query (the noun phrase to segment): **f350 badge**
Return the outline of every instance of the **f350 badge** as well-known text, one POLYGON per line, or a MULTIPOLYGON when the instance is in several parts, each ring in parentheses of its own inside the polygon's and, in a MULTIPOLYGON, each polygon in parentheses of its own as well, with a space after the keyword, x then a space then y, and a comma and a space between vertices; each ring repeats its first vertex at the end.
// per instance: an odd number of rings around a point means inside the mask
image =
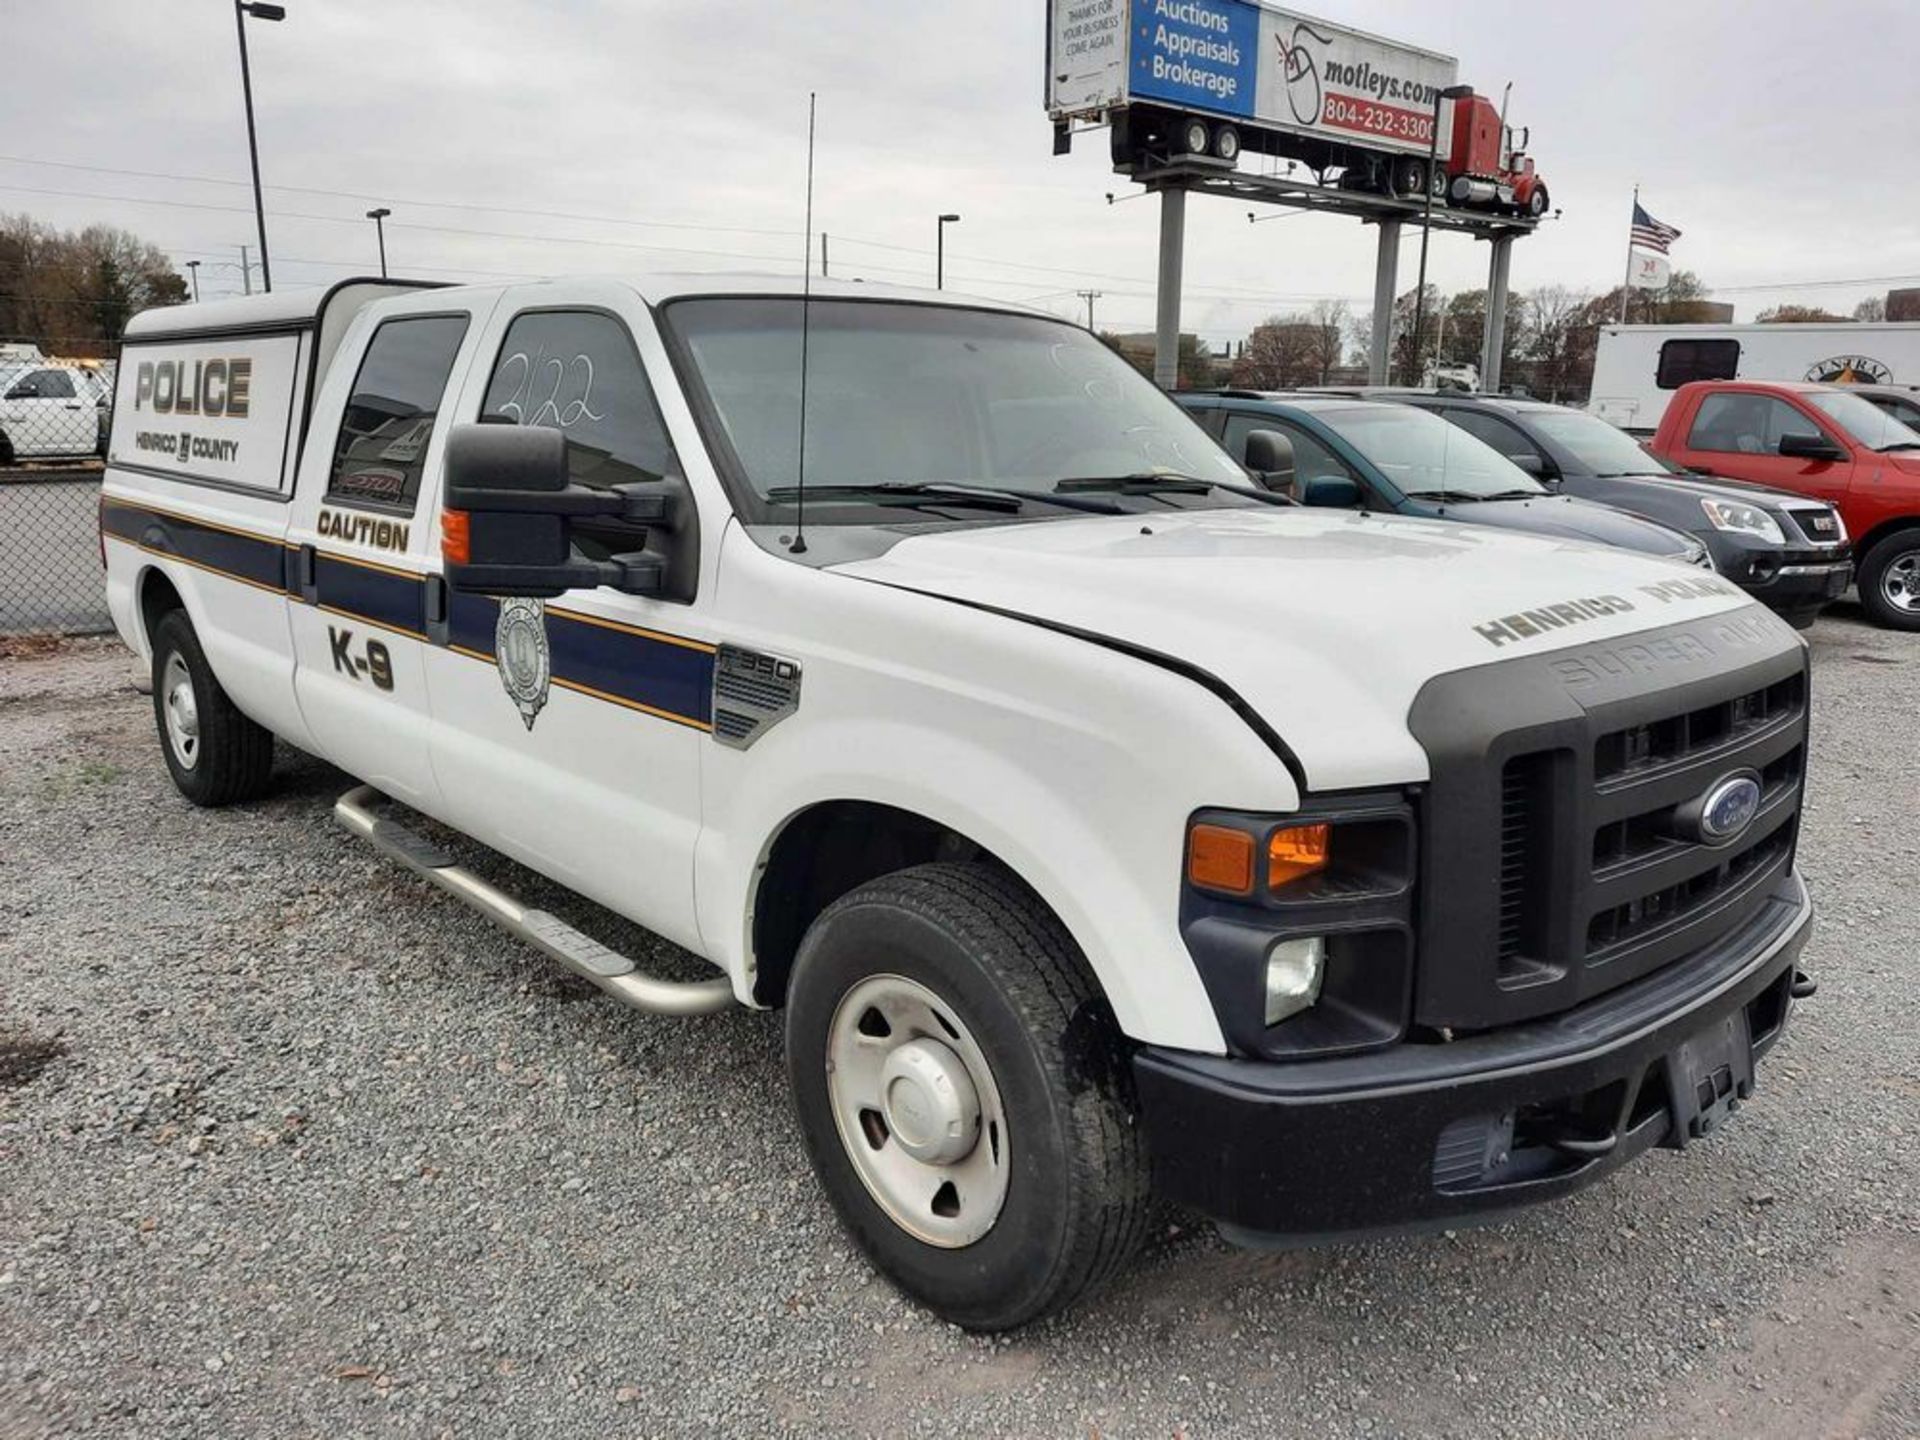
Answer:
POLYGON ((544 616, 544 603, 540 600, 517 597, 503 600, 495 634, 495 654, 503 688, 520 713, 527 730, 531 730, 548 697, 551 675, 551 657, 544 616))

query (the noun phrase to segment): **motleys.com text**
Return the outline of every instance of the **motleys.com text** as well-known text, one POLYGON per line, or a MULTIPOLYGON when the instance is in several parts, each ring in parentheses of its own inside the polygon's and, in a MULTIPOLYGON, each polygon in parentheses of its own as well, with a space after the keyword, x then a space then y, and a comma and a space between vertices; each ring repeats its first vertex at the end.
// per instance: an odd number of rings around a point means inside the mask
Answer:
POLYGON ((1324 62, 1323 75, 1327 84, 1358 91, 1372 99, 1401 101, 1432 108, 1438 93, 1436 87, 1419 81, 1378 71, 1370 62, 1342 62, 1329 56, 1324 62))

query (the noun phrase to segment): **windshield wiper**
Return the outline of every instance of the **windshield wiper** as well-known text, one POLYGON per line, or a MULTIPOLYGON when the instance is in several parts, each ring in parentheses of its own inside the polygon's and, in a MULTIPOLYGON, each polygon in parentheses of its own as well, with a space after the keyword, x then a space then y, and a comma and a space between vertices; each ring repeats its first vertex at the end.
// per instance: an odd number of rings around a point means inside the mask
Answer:
POLYGON ((1549 491, 1529 489, 1510 489, 1478 495, 1477 499, 1488 500, 1499 500, 1545 498, 1549 491))
POLYGON ((1442 503, 1458 503, 1475 502, 1495 497, 1483 493, 1438 489, 1430 490, 1409 490, 1402 492, 1410 498, 1435 501, 1442 503))
MULTIPOLYGON (((963 506, 1015 514, 1031 501, 1092 513, 1109 514, 1124 513, 1120 506, 1094 501, 1076 501, 1041 492, 1028 492, 944 482, 875 482, 805 485, 803 494, 807 500, 840 501, 903 506, 963 506)), ((767 491, 767 499, 775 503, 794 503, 803 496, 802 486, 781 486, 767 491)))
POLYGON ((1211 490, 1218 490, 1275 505, 1290 506, 1298 503, 1283 495, 1261 489, 1171 472, 1148 471, 1115 476, 1063 477, 1054 488, 1054 494, 1101 492, 1131 495, 1186 494, 1204 494, 1211 490))
POLYGON ((1915 450, 1920 448, 1920 441, 1899 441, 1881 448, 1878 453, 1888 453, 1894 451, 1915 450))

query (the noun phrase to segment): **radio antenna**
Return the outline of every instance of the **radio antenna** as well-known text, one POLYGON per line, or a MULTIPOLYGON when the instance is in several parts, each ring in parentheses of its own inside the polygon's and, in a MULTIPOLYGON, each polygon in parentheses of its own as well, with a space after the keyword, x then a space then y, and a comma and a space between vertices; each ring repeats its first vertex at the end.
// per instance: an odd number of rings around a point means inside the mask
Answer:
POLYGON ((798 448, 796 487, 797 522, 790 554, 806 553, 804 496, 805 490, 811 272, 812 268, 812 219, 816 93, 810 91, 807 155, 803 269, 803 293, 799 390, 798 448))

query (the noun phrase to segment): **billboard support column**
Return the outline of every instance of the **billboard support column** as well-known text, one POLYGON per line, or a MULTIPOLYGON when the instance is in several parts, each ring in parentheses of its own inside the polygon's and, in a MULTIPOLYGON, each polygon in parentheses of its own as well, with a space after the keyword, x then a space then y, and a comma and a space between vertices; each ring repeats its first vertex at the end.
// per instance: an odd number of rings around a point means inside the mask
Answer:
POLYGON ((1164 390, 1171 391, 1177 387, 1186 190, 1178 185, 1162 188, 1158 264, 1154 382, 1164 390))
POLYGON ((1479 388, 1490 393, 1497 393, 1500 386, 1508 301, 1511 250, 1515 236, 1509 232, 1495 235, 1490 242, 1491 251, 1479 388))
POLYGON ((1378 235, 1368 383, 1373 386, 1389 384, 1389 365, 1392 343, 1393 308, 1397 283, 1399 244, 1402 223, 1399 218, 1383 218, 1378 221, 1378 235))

